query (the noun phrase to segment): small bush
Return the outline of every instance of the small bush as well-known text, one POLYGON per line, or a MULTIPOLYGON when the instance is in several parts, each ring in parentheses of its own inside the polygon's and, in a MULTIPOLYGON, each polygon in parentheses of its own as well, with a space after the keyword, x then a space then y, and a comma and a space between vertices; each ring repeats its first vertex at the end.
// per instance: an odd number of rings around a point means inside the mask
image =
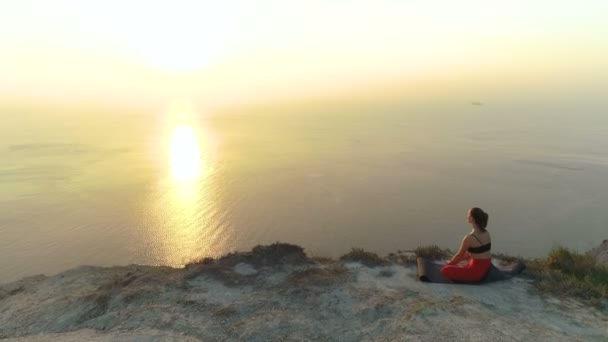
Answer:
POLYGON ((552 250, 546 259, 546 266, 551 269, 560 271, 565 274, 573 276, 579 279, 581 279, 588 275, 595 273, 599 270, 593 257, 589 255, 582 255, 571 251, 563 247, 557 247, 552 250))
POLYGON ((185 268, 188 268, 192 266, 199 265, 209 265, 213 263, 215 261, 214 258, 208 257, 204 257, 201 259, 196 259, 189 262, 185 264, 185 268))
POLYGON ((249 252, 235 252, 227 254, 217 259, 207 257, 189 262, 185 265, 186 269, 193 267, 199 267, 202 265, 216 265, 226 267, 232 267, 240 263, 247 263, 256 266, 280 266, 286 264, 308 264, 312 262, 306 255, 302 247, 292 244, 276 242, 270 245, 257 245, 249 252))
POLYGON ((430 245, 426 246, 422 246, 418 247, 414 250, 416 257, 421 257, 429 259, 439 260, 443 260, 449 258, 453 253, 448 249, 442 249, 436 245, 430 245))
POLYGON ((595 259, 589 255, 580 254, 563 247, 555 247, 546 258, 534 260, 528 263, 529 267, 528 273, 534 280, 536 286, 540 291, 550 293, 557 296, 573 296, 589 302, 593 304, 599 304, 604 300, 608 298, 608 267, 596 263, 595 259))
POLYGON ((366 266, 371 267, 386 265, 387 261, 378 256, 376 253, 366 251, 361 248, 353 248, 350 252, 340 257, 340 261, 353 262, 358 262, 366 266))
POLYGON ((291 244, 277 242, 266 246, 261 245, 255 246, 252 250, 252 254, 253 258, 257 264, 262 265, 292 264, 302 264, 310 262, 305 253, 303 248, 299 246, 291 244))

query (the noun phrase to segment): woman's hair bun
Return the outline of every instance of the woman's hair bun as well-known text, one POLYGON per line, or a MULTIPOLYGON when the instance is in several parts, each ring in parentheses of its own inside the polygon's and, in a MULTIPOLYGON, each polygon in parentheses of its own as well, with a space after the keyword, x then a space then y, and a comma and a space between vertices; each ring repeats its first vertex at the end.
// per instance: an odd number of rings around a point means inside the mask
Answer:
POLYGON ((473 218, 475 222, 479 229, 485 231, 488 223, 489 215, 480 208, 476 207, 473 207, 470 211, 473 218))

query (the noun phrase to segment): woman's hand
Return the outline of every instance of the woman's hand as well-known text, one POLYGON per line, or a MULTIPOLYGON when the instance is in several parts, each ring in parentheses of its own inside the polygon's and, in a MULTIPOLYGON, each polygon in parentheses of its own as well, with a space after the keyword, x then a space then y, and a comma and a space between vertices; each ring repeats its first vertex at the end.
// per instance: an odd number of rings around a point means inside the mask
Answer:
POLYGON ((447 262, 446 265, 456 265, 462 261, 464 259, 460 258, 457 258, 457 256, 455 256, 447 262))

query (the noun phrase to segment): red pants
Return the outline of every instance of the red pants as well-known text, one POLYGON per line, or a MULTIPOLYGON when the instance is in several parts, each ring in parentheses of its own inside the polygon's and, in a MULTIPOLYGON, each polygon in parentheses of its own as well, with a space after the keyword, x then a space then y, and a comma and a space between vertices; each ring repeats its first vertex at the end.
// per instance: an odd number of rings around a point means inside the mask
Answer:
POLYGON ((491 265, 491 258, 481 259, 475 259, 471 258, 467 265, 463 266, 449 265, 444 266, 441 270, 441 274, 447 278, 452 280, 459 281, 465 281, 474 282, 481 281, 486 275, 491 265))

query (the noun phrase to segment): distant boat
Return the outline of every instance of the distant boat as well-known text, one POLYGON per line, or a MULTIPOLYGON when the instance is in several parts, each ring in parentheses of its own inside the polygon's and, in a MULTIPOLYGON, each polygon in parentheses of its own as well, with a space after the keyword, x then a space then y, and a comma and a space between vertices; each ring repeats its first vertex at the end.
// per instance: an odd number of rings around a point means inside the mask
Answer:
POLYGON ((477 106, 481 106, 484 104, 481 102, 475 101, 470 103, 472 104, 471 105, 477 106))

